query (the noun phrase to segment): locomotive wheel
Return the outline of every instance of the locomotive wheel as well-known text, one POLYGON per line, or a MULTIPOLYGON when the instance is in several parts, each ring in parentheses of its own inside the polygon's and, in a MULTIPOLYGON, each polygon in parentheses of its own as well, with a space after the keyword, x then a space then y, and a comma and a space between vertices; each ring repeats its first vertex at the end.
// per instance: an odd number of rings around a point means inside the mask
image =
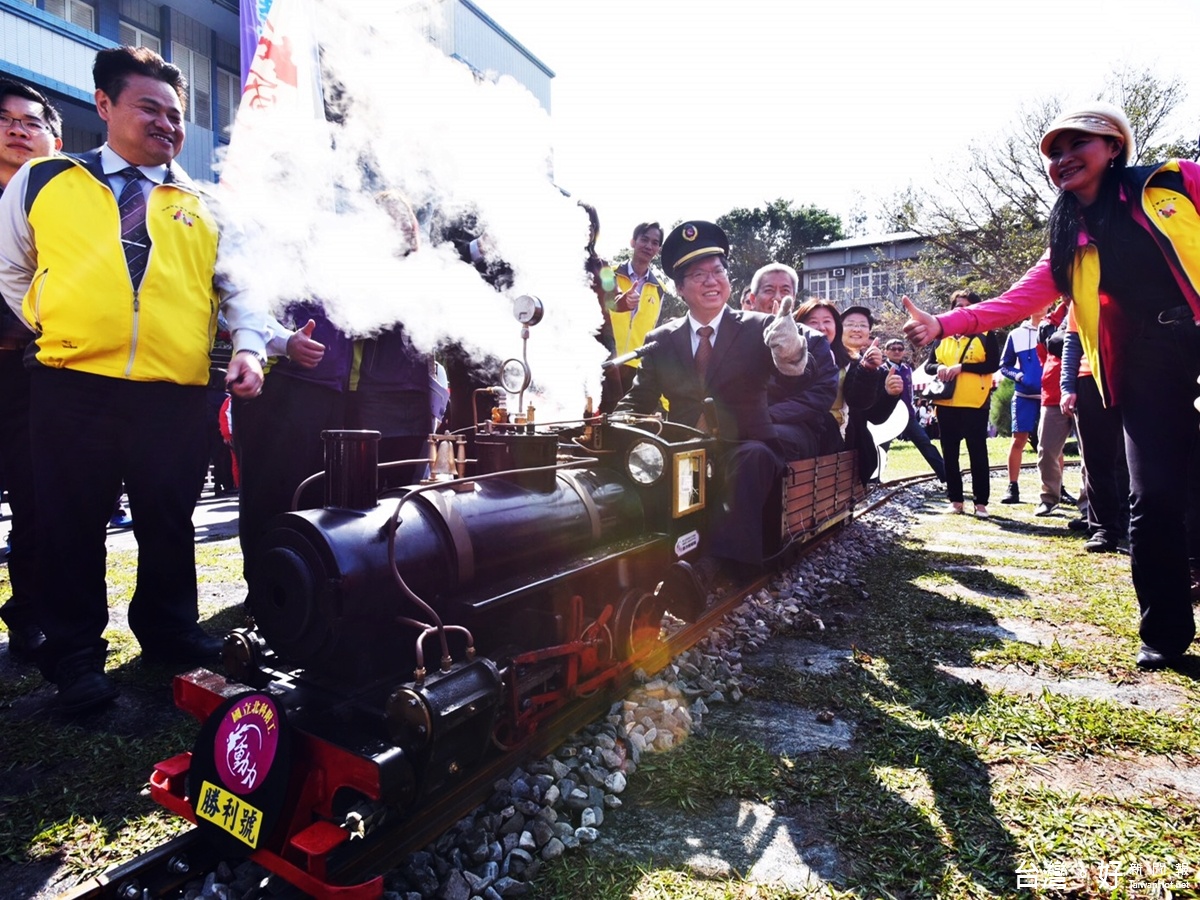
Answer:
POLYGON ((680 560, 670 566, 658 590, 658 594, 667 610, 686 621, 694 621, 705 611, 708 593, 695 568, 688 562, 680 560))
POLYGON ((619 605, 616 616, 615 627, 618 654, 624 660, 645 654, 659 643, 662 621, 666 608, 664 600, 653 593, 634 588, 626 592, 619 605))
POLYGON ((597 628, 597 623, 594 621, 584 628, 581 636, 583 640, 590 640, 596 643, 597 658, 600 663, 610 663, 616 656, 616 648, 614 644, 614 637, 613 630, 606 624, 597 628))

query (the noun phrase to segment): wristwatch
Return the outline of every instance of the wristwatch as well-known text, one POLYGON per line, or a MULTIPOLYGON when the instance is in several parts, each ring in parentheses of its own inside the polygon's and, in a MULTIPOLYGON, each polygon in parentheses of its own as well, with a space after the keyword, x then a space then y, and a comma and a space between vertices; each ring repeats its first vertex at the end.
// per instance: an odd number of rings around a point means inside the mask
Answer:
POLYGON ((245 354, 254 358, 259 362, 260 366, 266 365, 267 360, 262 354, 254 350, 246 349, 239 349, 235 355, 240 354, 245 354))

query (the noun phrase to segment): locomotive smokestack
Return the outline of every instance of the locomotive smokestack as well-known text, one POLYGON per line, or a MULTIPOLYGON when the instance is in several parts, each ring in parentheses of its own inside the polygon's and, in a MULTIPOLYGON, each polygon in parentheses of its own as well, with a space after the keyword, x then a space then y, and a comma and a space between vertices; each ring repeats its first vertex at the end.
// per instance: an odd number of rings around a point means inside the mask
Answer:
POLYGON ((374 508, 378 501, 378 447, 381 436, 380 432, 369 430, 327 430, 322 432, 325 449, 325 507, 330 508, 365 510, 374 508))

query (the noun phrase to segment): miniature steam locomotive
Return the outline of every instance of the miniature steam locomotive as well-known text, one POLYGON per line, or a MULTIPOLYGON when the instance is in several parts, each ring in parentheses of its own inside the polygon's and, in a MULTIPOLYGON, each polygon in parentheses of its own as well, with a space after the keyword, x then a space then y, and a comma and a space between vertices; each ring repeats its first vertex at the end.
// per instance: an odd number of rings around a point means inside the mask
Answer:
MULTIPOLYGON (((328 884, 340 848, 381 821, 410 818, 457 786, 490 755, 521 742, 564 708, 625 678, 657 650, 664 613, 689 621, 704 609, 708 596, 690 565, 705 548, 709 510, 721 499, 721 442, 694 429, 654 418, 597 416, 551 428, 488 422, 474 434, 474 472, 467 478, 463 442, 431 435, 431 478, 380 500, 373 431, 326 433, 325 507, 277 516, 259 548, 250 623, 226 638, 224 676, 201 669, 176 678, 176 703, 203 723, 193 750, 158 764, 150 782, 155 800, 198 825, 229 854, 245 853, 313 895, 355 896, 352 888, 328 884)), ((846 514, 855 500, 854 455, 847 453, 792 464, 763 525, 777 548, 809 537, 846 514)), ((358 896, 377 894, 379 884, 369 883, 358 896)))

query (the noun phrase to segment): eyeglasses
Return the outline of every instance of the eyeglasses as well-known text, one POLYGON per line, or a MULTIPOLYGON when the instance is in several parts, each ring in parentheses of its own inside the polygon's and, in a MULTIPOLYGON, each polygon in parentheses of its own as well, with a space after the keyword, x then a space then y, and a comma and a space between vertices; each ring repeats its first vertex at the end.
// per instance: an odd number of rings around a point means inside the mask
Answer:
POLYGON ((710 279, 718 280, 726 276, 727 270, 722 266, 717 266, 712 269, 706 270, 693 270, 684 275, 684 280, 696 284, 703 283, 710 279))
POLYGON ((12 116, 6 113, 0 112, 0 130, 17 127, 29 134, 41 134, 50 130, 48 125, 44 122, 38 119, 24 119, 12 116))

